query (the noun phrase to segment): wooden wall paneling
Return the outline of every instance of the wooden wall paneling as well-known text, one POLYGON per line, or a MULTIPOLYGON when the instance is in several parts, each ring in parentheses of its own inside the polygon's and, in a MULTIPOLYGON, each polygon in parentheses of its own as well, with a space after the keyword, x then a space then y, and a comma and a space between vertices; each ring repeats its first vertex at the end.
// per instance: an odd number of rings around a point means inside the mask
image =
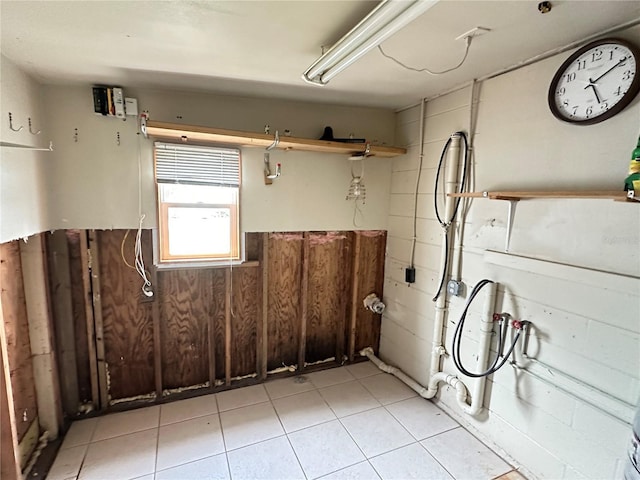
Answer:
POLYGON ((151 310, 153 326, 153 348, 154 370, 154 381, 156 397, 158 399, 162 398, 163 392, 163 372, 162 337, 162 332, 160 306, 162 290, 159 283, 159 276, 156 266, 150 266, 151 284, 151 290, 154 294, 151 299, 151 310))
POLYGON ((59 372, 61 396, 63 411, 70 415, 74 415, 78 412, 79 396, 77 374, 69 374, 69 372, 77 372, 75 332, 74 325, 73 301, 71 292, 72 286, 68 241, 65 230, 59 230, 45 236, 48 253, 48 264, 49 286, 55 334, 55 346, 59 372))
POLYGON ((268 234, 256 234, 259 236, 258 255, 258 261, 259 265, 258 270, 256 296, 258 309, 257 314, 257 327, 256 331, 257 335, 256 344, 256 371, 260 379, 264 381, 267 377, 267 324, 268 302, 267 290, 268 284, 268 269, 265 261, 266 259, 268 244, 268 234))
POLYGON ((7 243, 0 244, 0 303, 2 307, 3 327, 3 339, 6 344, 6 361, 9 372, 12 392, 18 442, 21 442, 31 424, 37 417, 37 403, 31 353, 30 337, 23 282, 22 268, 18 240, 7 243))
POLYGON ((90 264, 92 300, 93 304, 95 337, 96 359, 98 373, 99 393, 98 408, 104 411, 108 406, 110 393, 105 353, 104 336, 104 323, 101 292, 100 257, 100 250, 98 238, 98 233, 94 230, 88 231, 88 240, 90 264))
POLYGON ((231 383, 231 320, 232 312, 231 314, 232 306, 232 284, 231 269, 226 267, 225 272, 225 329, 224 333, 225 347, 225 383, 228 387, 231 383))
MULTIPOLYGON (((11 382, 10 371, 8 367, 7 354, 7 341, 4 326, 4 319, 2 310, 2 300, 0 295, 0 450, 0 477, 4 480, 17 480, 21 478, 21 471, 18 453, 17 423, 13 406, 13 394, 11 382)), ((0 275, 0 291, 4 288, 2 282, 2 278, 0 275)))
POLYGON ((344 253, 347 237, 343 232, 328 232, 326 233, 311 233, 309 239, 310 247, 309 258, 308 299, 309 306, 306 341, 306 361, 310 363, 320 361, 332 357, 341 358, 341 353, 337 356, 338 344, 338 338, 344 338, 344 311, 345 299, 348 294, 344 287, 343 278, 348 275, 349 263, 345 262, 344 253))
POLYGON ((335 353, 336 361, 341 364, 344 360, 346 343, 349 337, 346 331, 348 324, 347 319, 351 318, 351 307, 352 266, 352 254, 354 238, 353 232, 344 232, 345 239, 343 240, 341 253, 342 257, 342 264, 340 268, 340 275, 339 279, 340 289, 340 305, 337 317, 336 337, 335 341, 336 347, 335 353))
POLYGON ((298 372, 303 372, 305 368, 306 351, 307 329, 309 306, 309 268, 310 246, 309 232, 304 232, 303 236, 301 284, 300 326, 299 330, 298 349, 298 372))
POLYGON ((87 333, 87 321, 86 300, 83 280, 83 271, 88 270, 88 263, 82 263, 88 261, 82 250, 81 237, 84 232, 77 230, 66 230, 66 234, 69 256, 69 266, 71 282, 71 293, 74 333, 79 402, 83 403, 92 400, 92 387, 89 345, 87 333))
POLYGON ((269 340, 268 320, 269 310, 269 233, 262 233, 262 247, 261 251, 262 255, 260 261, 262 269, 262 317, 261 321, 262 333, 262 352, 260 372, 262 378, 267 379, 268 363, 268 354, 269 350, 268 346, 269 340))
MULTIPOLYGON (((154 339, 152 305, 143 294, 141 289, 143 281, 136 271, 125 264, 121 252, 121 244, 125 234, 125 230, 97 231, 97 240, 99 255, 94 261, 99 269, 100 295, 104 336, 104 358, 109 374, 109 394, 112 399, 121 399, 155 392, 154 339)), ((152 264, 151 233, 148 229, 142 232, 142 251, 148 265, 152 264)), ((125 242, 124 253, 131 265, 134 258, 133 251, 135 234, 130 234, 125 242)), ((96 317, 96 331, 98 334, 98 321, 96 317)))
POLYGON ((209 330, 211 283, 211 271, 206 269, 182 269, 178 270, 167 270, 158 272, 160 299, 160 310, 162 373, 162 382, 165 389, 172 389, 202 384, 210 380, 209 349, 209 330))
POLYGON ((233 268, 230 274, 232 302, 231 321, 231 342, 233 346, 231 353, 231 377, 251 375, 256 373, 257 358, 256 351, 257 327, 258 323, 257 318, 258 311, 256 297, 259 269, 255 267, 233 268))
POLYGON ((207 344, 208 350, 207 354, 208 362, 208 377, 210 388, 213 389, 216 385, 216 349, 215 345, 216 341, 215 336, 215 305, 213 283, 213 270, 210 273, 209 296, 210 294, 208 314, 206 319, 207 323, 207 344))
POLYGON ((213 355, 214 378, 211 386, 215 386, 215 379, 226 379, 226 339, 225 335, 226 329, 226 269, 216 268, 211 270, 211 290, 210 321, 213 326, 212 334, 214 339, 210 345, 213 355))
POLYGON ((348 339, 349 348, 348 353, 349 361, 353 362, 355 353, 356 333, 357 321, 359 309, 359 300, 360 270, 361 235, 359 232, 355 232, 354 247, 351 271, 352 275, 351 293, 352 293, 350 309, 350 317, 348 339))
POLYGON ((298 351, 301 285, 300 283, 303 235, 299 233, 269 233, 268 261, 268 331, 267 340, 268 344, 267 365, 268 370, 296 364, 298 360, 298 351))
POLYGON ((262 244, 262 233, 254 232, 245 233, 245 261, 255 261, 260 259, 262 244))
POLYGON ((358 286, 357 326, 356 330, 355 351, 357 352, 366 347, 371 346, 376 354, 378 353, 381 325, 381 315, 376 314, 364 308, 362 302, 367 295, 374 292, 383 299, 384 271, 384 266, 386 243, 386 232, 381 231, 361 232, 360 271, 360 280, 358 286))
POLYGON ((94 405, 99 405, 99 387, 97 357, 95 339, 95 327, 92 300, 92 289, 89 265, 90 265, 88 245, 88 232, 82 229, 79 236, 81 263, 83 267, 81 270, 81 278, 86 327, 87 352, 89 364, 89 375, 91 390, 91 400, 94 405))

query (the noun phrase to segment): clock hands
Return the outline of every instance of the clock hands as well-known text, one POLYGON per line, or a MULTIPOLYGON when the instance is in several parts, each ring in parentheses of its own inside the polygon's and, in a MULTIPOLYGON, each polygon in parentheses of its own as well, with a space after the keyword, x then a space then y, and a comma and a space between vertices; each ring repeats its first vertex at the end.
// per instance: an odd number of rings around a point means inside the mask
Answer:
POLYGON ((592 87, 593 92, 595 95, 596 99, 599 105, 601 102, 601 100, 599 96, 595 85, 591 79, 588 80, 591 82, 591 83, 584 88, 592 87))
POLYGON ((622 57, 617 63, 610 68, 595 79, 588 78, 589 82, 584 88, 585 89, 591 87, 598 103, 600 104, 601 100, 598 94, 596 87, 596 82, 597 82, 609 73, 619 66, 624 63, 627 59, 626 57, 622 57))
POLYGON ((589 79, 592 85, 593 84, 598 81, 602 78, 616 68, 627 60, 627 57, 622 57, 618 62, 598 77, 594 80, 589 79))

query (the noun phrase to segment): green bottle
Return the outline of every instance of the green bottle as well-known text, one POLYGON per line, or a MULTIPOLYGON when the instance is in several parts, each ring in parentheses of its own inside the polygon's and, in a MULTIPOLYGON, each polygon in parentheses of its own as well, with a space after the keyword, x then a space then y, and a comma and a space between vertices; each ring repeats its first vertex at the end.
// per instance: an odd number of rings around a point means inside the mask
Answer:
POLYGON ((631 157, 631 161, 629 165, 629 174, 625 181, 624 191, 634 190, 638 196, 640 193, 640 137, 636 147, 633 151, 631 157))

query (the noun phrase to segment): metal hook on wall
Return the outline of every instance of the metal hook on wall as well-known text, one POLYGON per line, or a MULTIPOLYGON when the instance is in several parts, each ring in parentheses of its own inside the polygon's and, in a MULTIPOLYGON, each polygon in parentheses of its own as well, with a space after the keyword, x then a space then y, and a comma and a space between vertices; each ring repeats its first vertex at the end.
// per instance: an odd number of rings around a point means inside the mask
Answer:
POLYGON ((279 163, 276 164, 275 173, 273 174, 271 173, 270 164, 270 156, 269 152, 264 152, 264 177, 265 185, 269 185, 272 184, 272 180, 280 176, 281 174, 281 164, 279 163))
POLYGON ((17 129, 13 127, 12 120, 12 113, 10 112, 8 113, 9 117, 9 125, 11 130, 17 132, 22 130, 23 129, 23 125, 18 128, 17 129))
POLYGON ((41 132, 41 130, 39 130, 36 132, 35 133, 32 129, 32 121, 30 117, 28 118, 28 122, 29 132, 33 135, 39 135, 41 132))
POLYGON ((279 131, 277 130, 276 129, 275 138, 272 144, 267 147, 266 148, 267 151, 269 151, 278 146, 280 140, 279 137, 279 131))

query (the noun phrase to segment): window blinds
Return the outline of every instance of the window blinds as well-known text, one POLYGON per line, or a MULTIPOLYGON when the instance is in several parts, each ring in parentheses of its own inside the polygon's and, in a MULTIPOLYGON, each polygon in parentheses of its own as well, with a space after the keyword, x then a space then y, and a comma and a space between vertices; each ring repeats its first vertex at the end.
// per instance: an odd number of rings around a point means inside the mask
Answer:
POLYGON ((155 175, 158 183, 170 183, 208 185, 236 187, 240 185, 240 150, 236 149, 205 146, 198 146, 155 142, 155 175))

